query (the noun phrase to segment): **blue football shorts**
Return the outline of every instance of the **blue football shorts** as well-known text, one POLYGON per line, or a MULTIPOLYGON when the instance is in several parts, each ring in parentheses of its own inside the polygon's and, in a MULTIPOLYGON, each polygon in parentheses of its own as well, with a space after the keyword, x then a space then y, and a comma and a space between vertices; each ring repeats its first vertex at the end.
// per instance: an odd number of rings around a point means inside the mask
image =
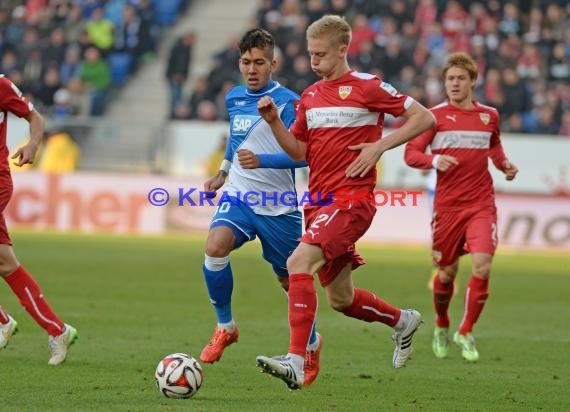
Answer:
POLYGON ((271 216, 257 214, 247 205, 243 202, 238 202, 232 197, 233 203, 227 202, 219 205, 211 221, 210 230, 216 227, 225 226, 232 230, 236 238, 234 249, 241 247, 246 242, 255 240, 256 236, 259 237, 262 247, 262 257, 271 264, 275 273, 281 277, 288 276, 286 261, 298 244, 302 235, 302 216, 299 210, 285 215, 271 216))

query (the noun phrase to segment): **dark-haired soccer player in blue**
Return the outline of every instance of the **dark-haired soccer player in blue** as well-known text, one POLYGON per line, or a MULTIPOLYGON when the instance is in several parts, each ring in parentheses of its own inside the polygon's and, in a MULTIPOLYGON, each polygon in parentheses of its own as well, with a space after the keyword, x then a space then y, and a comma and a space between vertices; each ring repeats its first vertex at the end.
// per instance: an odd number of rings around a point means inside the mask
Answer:
MULTIPOLYGON (((217 175, 209 179, 204 185, 204 191, 215 192, 225 184, 228 174, 230 179, 222 198, 228 202, 220 201, 216 212, 212 219, 206 247, 203 270, 209 294, 218 319, 213 336, 200 355, 201 362, 212 363, 220 359, 225 348, 238 341, 238 330, 232 314, 231 298, 233 287, 233 278, 229 253, 259 236, 262 246, 263 258, 271 264, 279 282, 286 292, 290 286, 286 264, 287 258, 297 246, 302 233, 302 218, 296 199, 285 198, 282 194, 295 191, 295 168, 307 166, 305 162, 293 162, 281 148, 273 136, 270 128, 259 114, 257 107, 258 100, 264 96, 270 96, 278 107, 281 118, 286 125, 291 125, 295 118, 295 105, 300 96, 271 79, 276 66, 274 55, 274 40, 269 33, 261 29, 252 29, 246 33, 239 43, 240 56, 239 67, 246 86, 237 86, 228 92, 225 100, 230 119, 230 134, 225 158, 217 175), (258 196, 249 196, 246 203, 237 201, 245 192, 256 192, 258 196)), ((322 339, 313 326, 305 358, 305 385, 310 385, 318 375, 322 339)))

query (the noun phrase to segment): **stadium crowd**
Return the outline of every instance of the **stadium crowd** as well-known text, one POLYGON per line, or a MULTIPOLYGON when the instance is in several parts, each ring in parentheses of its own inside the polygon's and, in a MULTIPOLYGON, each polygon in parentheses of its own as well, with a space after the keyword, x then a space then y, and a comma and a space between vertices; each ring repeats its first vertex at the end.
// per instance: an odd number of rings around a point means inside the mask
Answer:
MULTIPOLYGON (((353 27, 353 38, 349 51, 349 63, 357 70, 376 74, 429 108, 445 100, 440 73, 447 54, 453 51, 469 52, 476 61, 480 75, 474 95, 481 102, 498 108, 501 114, 501 127, 504 132, 534 133, 570 136, 570 4, 565 0, 504 1, 492 0, 486 2, 426 0, 260 0, 260 6, 250 26, 262 26, 274 35, 281 54, 275 80, 299 93, 317 79, 311 69, 303 35, 307 26, 326 13, 344 15, 353 27)), ((237 61, 239 57, 235 38, 231 38, 226 48, 213 57, 211 72, 195 81, 192 95, 174 117, 207 120, 227 119, 223 98, 228 89, 241 82, 237 61)), ((397 127, 397 119, 387 119, 388 126, 397 127)))
POLYGON ((34 104, 39 111, 56 119, 79 114, 102 115, 113 91, 124 85, 138 66, 155 53, 162 28, 174 23, 178 15, 186 9, 190 0, 3 0, 0 6, 0 73, 7 75, 34 104))

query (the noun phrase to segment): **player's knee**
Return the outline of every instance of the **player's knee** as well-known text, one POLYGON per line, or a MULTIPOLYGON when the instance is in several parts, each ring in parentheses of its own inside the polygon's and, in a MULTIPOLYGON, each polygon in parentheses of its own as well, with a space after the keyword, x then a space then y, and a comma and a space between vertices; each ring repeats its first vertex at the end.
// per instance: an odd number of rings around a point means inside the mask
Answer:
POLYGON ((289 274, 294 273, 303 273, 307 271, 305 269, 304 271, 303 263, 304 259, 301 255, 294 252, 293 253, 287 260, 287 270, 289 274))
POLYGON ((489 261, 487 262, 483 262, 473 263, 473 269, 472 267, 473 274, 474 274, 482 278, 485 278, 489 276, 491 269, 491 262, 489 261))
POLYGON ((19 263, 17 262, 0 260, 0 276, 3 277, 7 276, 11 274, 19 267, 19 263))
POLYGON ((327 298, 329 305, 334 311, 342 312, 352 304, 353 297, 348 294, 328 293, 327 298))
POLYGON ((226 245, 222 243, 216 242, 208 242, 207 246, 206 247, 205 254, 208 256, 216 258, 222 258, 228 256, 231 251, 231 248, 226 245))
POLYGON ((348 300, 342 299, 335 299, 333 300, 329 300, 329 304, 332 309, 338 312, 344 312, 346 308, 350 307, 350 303, 348 300))
POLYGON ((452 269, 453 268, 440 268, 438 272, 438 277, 441 283, 445 284, 453 282, 457 274, 457 271, 452 269))

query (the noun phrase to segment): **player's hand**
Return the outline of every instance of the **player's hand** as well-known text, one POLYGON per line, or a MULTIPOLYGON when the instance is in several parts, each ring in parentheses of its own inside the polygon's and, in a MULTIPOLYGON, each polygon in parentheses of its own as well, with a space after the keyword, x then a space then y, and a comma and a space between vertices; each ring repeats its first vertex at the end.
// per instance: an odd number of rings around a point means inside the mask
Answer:
POLYGON ((518 172, 518 168, 513 164, 507 160, 502 163, 503 171, 506 177, 506 180, 509 181, 514 180, 518 172))
POLYGON ((445 172, 454 166, 458 165, 459 163, 457 159, 455 157, 447 155, 440 155, 440 156, 437 163, 437 170, 442 171, 440 172, 445 172))
POLYGON ((251 151, 247 149, 240 149, 236 151, 238 159, 242 168, 247 169, 254 169, 259 167, 260 163, 259 157, 251 151))
POLYGON ((257 107, 259 112, 262 117, 267 123, 271 123, 278 119, 278 111, 276 106, 273 100, 268 96, 264 96, 259 99, 257 107))
POLYGON ((34 162, 37 150, 38 150, 38 146, 32 143, 28 143, 17 150, 15 154, 11 156, 11 159, 18 159, 14 164, 19 167, 23 166, 25 164, 31 164, 34 162))
POLYGON ((206 195, 207 198, 214 198, 216 195, 217 190, 221 188, 225 183, 225 179, 226 179, 225 175, 220 171, 216 176, 212 177, 205 182, 204 185, 204 192, 209 192, 212 194, 210 195, 206 195))
POLYGON ((382 148, 380 141, 373 143, 363 143, 347 147, 349 150, 360 151, 360 153, 356 159, 349 165, 345 172, 346 176, 352 178, 359 177, 363 177, 371 171, 376 165, 384 151, 382 148))

